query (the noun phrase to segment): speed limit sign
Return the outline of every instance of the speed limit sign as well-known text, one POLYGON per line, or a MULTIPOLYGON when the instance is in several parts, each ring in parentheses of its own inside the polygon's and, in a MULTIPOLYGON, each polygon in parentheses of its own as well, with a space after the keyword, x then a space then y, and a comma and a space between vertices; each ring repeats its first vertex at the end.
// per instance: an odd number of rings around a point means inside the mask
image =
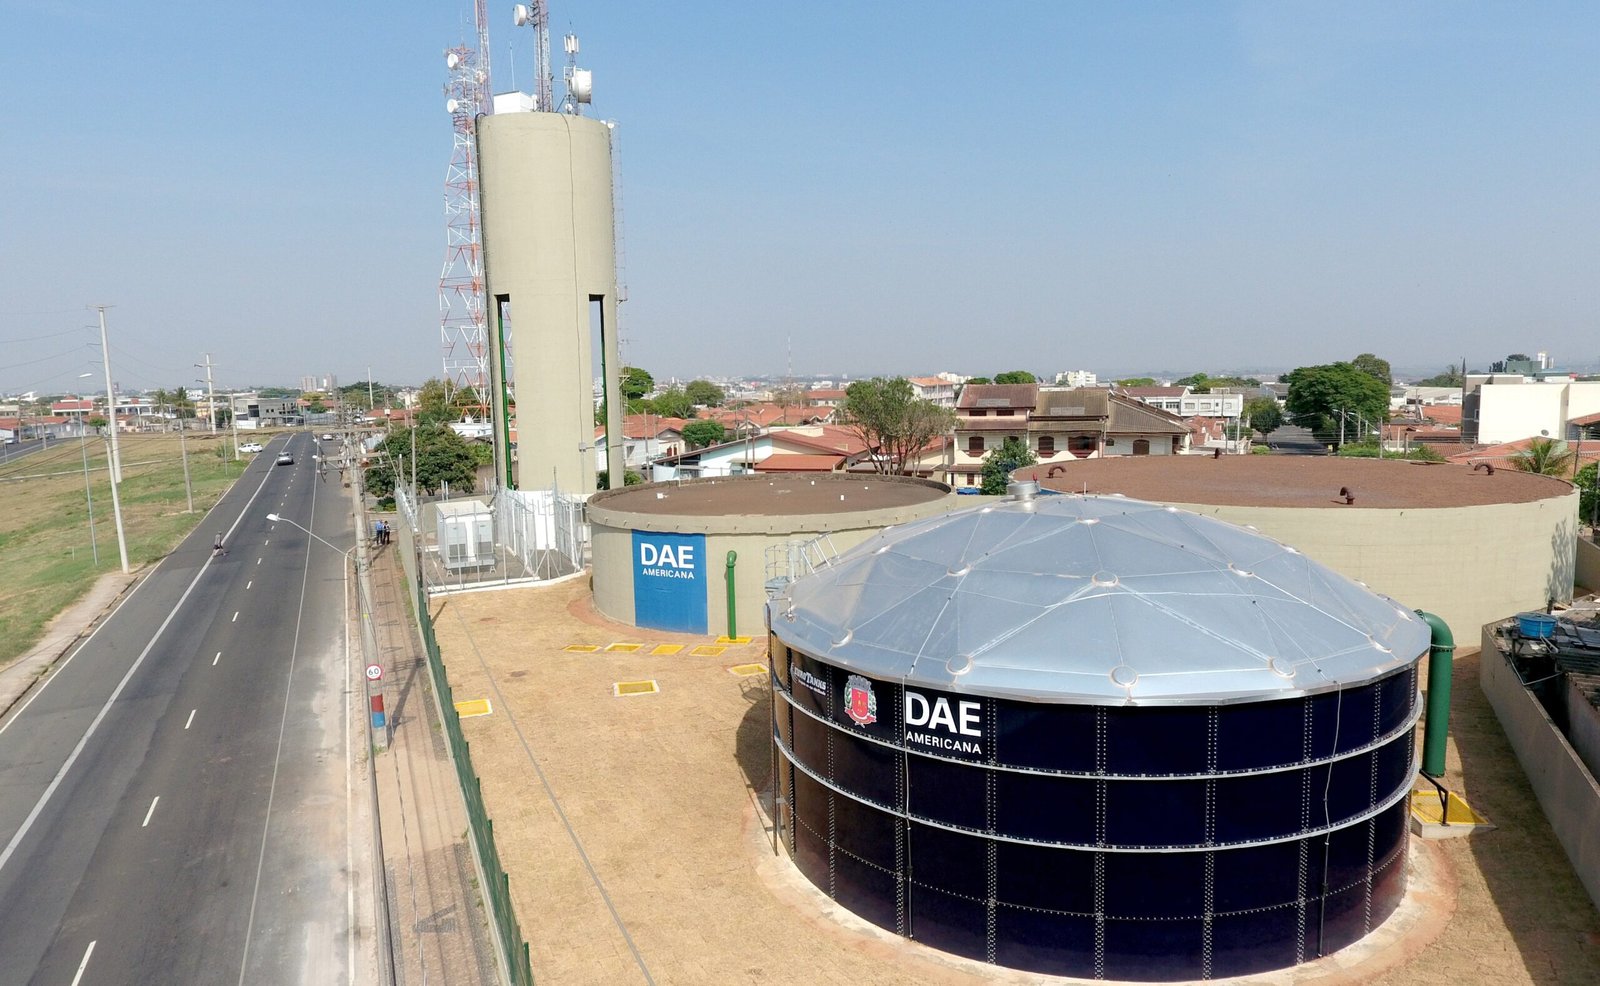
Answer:
POLYGON ((380 680, 383 674, 382 666, 376 664, 369 664, 365 670, 366 676, 369 681, 376 681, 380 680))

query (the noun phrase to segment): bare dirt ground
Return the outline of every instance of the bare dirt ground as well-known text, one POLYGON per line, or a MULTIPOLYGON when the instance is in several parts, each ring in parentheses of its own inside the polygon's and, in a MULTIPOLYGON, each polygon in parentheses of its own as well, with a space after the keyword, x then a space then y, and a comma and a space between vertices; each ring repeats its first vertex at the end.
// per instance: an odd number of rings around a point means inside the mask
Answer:
MULTIPOLYGON (((710 640, 617 626, 592 612, 585 578, 554 586, 458 595, 433 601, 438 633, 458 700, 488 697, 495 713, 464 722, 539 983, 966 984, 1045 981, 947 956, 871 927, 829 903, 773 851, 759 800, 769 775, 768 698, 764 674, 739 677, 730 666, 765 662, 764 641, 696 652, 710 640), (616 698, 615 682, 656 680, 658 693, 616 698), (652 654, 659 645, 686 645, 676 654, 652 654), (641 644, 638 650, 605 650, 613 645, 641 644), (599 647, 595 652, 569 652, 572 645, 599 647)), ((1572 873, 1477 686, 1476 655, 1466 651, 1456 669, 1454 732, 1447 781, 1500 828, 1465 839, 1425 844, 1413 838, 1412 895, 1391 921, 1347 953, 1251 982, 1268 983, 1592 984, 1600 981, 1600 919, 1572 873)))

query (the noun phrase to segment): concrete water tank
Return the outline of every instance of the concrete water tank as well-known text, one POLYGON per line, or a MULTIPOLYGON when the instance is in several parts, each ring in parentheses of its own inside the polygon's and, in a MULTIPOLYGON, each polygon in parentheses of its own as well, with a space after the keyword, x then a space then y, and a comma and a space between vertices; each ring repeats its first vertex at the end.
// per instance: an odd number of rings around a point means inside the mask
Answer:
POLYGON ((1401 901, 1406 883, 1406 800, 1415 772, 1412 731, 1420 710, 1416 664, 1430 642, 1428 628, 1409 610, 1254 532, 1170 507, 1113 497, 1017 498, 895 528, 869 539, 769 603, 780 833, 801 873, 840 905, 907 938, 973 959, 1042 973, 1149 981, 1214 978, 1291 967, 1349 945, 1381 923, 1401 901))

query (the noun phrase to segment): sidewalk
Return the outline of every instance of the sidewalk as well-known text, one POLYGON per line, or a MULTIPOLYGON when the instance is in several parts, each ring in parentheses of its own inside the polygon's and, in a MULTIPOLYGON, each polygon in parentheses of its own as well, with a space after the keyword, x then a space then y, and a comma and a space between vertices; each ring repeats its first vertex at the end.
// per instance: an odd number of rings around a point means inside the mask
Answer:
POLYGON ((415 624, 408 607, 410 594, 393 544, 370 549, 371 618, 384 669, 384 695, 390 726, 390 746, 374 755, 397 982, 403 986, 427 983, 498 983, 498 976, 467 833, 468 822, 454 766, 446 749, 415 624))
POLYGON ((53 619, 37 645, 12 663, 0 669, 0 719, 4 717, 29 691, 37 680, 41 680, 72 647, 95 630, 104 618, 118 605, 138 579, 140 573, 126 574, 116 571, 101 576, 84 596, 53 619))

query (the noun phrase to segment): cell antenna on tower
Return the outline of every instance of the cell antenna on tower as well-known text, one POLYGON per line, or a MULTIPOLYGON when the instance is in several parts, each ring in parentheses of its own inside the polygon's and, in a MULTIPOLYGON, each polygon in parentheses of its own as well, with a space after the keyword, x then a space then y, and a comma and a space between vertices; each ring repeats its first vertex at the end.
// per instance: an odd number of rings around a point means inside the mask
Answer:
POLYGON ((554 110, 553 83, 549 45, 549 16, 547 0, 535 0, 529 4, 516 4, 513 9, 513 23, 519 27, 533 27, 536 37, 535 91, 535 110, 546 112, 554 110))

